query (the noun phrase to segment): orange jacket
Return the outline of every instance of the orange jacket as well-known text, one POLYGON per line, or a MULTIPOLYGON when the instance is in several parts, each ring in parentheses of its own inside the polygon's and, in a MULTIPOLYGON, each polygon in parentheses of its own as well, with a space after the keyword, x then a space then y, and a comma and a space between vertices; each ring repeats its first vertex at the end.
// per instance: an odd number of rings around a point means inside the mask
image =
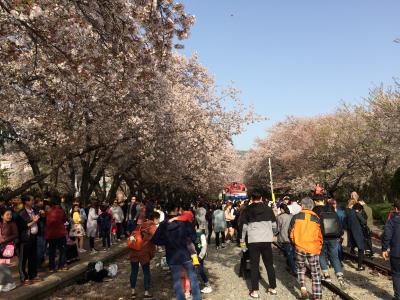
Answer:
POLYGON ((294 216, 293 217, 289 228, 290 238, 293 243, 294 243, 296 250, 306 253, 318 255, 320 254, 323 242, 323 238, 320 226, 320 220, 317 214, 310 210, 303 210, 294 216))

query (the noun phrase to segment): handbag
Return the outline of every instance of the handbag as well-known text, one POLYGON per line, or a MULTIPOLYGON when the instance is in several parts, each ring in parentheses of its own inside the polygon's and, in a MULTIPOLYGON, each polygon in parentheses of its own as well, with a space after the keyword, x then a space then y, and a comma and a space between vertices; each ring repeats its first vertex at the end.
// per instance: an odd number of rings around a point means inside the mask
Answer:
POLYGON ((2 257, 5 258, 10 258, 14 257, 15 247, 13 243, 8 243, 10 244, 6 244, 3 251, 2 252, 2 257))

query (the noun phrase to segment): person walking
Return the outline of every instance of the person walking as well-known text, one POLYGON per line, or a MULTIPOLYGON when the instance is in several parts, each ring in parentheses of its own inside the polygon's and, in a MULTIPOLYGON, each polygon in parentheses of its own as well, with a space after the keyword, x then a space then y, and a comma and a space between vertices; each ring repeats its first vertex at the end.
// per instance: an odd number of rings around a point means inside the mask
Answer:
POLYGON ((322 196, 314 196, 315 207, 313 209, 320 219, 321 229, 323 236, 323 244, 320 255, 320 264, 322 271, 324 280, 330 282, 331 280, 329 273, 328 262, 328 258, 334 269, 335 273, 340 285, 344 285, 343 273, 341 263, 339 257, 340 239, 343 234, 343 229, 341 225, 339 217, 332 206, 325 204, 325 198, 322 196))
POLYGON ((222 209, 222 205, 218 206, 216 210, 214 210, 212 217, 213 231, 214 229, 216 244, 216 248, 217 250, 221 248, 221 247, 225 248, 225 237, 226 221, 224 212, 222 209), (220 236, 221 236, 222 242, 221 244, 220 236))
POLYGON ((18 237, 18 229, 16 224, 12 219, 12 208, 1 207, 0 210, 0 292, 7 292, 17 287, 14 281, 9 267, 11 258, 15 255, 15 242, 18 237), (7 257, 3 257, 3 253, 5 252, 6 248, 8 248, 9 253, 7 257))
POLYGON ((204 230, 204 233, 207 234, 208 227, 208 223, 206 217, 207 211, 204 207, 204 205, 201 201, 199 205, 199 206, 195 211, 195 218, 198 225, 201 230, 204 230))
POLYGON ((207 242, 206 235, 203 229, 201 229, 200 225, 196 222, 195 226, 197 238, 195 243, 195 247, 199 260, 199 264, 196 268, 199 274, 202 279, 204 284, 204 288, 201 291, 202 293, 207 294, 212 292, 213 291, 209 281, 209 279, 205 272, 204 264, 207 254, 207 242))
POLYGON ((156 245, 165 246, 166 252, 166 258, 172 274, 173 281, 173 285, 176 295, 176 300, 185 300, 185 296, 181 282, 181 273, 183 268, 186 271, 190 280, 190 284, 193 300, 201 300, 201 294, 196 272, 192 263, 191 254, 187 246, 188 241, 195 243, 197 236, 193 225, 188 222, 177 221, 169 222, 169 219, 177 216, 179 211, 179 206, 172 202, 168 204, 168 216, 164 222, 160 223, 151 241, 156 245))
POLYGON ((118 203, 117 199, 115 199, 112 206, 111 207, 111 212, 114 220, 116 224, 117 234, 117 240, 119 241, 121 240, 121 236, 123 232, 123 225, 124 215, 123 211, 121 207, 118 203))
POLYGON ((382 255, 385 260, 390 260, 390 265, 391 265, 394 296, 393 300, 400 300, 400 200, 396 199, 394 202, 394 211, 390 219, 386 223, 384 227, 384 231, 382 237, 382 255))
POLYGON ((226 225, 225 232, 225 238, 227 241, 228 242, 234 242, 234 232, 235 234, 234 223, 235 217, 233 213, 234 211, 233 207, 231 203, 229 203, 225 206, 224 210, 225 220, 226 225))
POLYGON ((51 206, 46 213, 46 219, 45 236, 47 241, 49 245, 49 268, 50 272, 61 271, 65 271, 69 269, 65 266, 66 260, 66 238, 67 232, 65 226, 67 219, 66 215, 60 204, 61 204, 60 197, 56 195, 52 195, 51 200, 51 206), (58 249, 58 265, 56 269, 56 262, 55 264, 56 253, 58 249))
POLYGON ((151 282, 150 265, 150 261, 154 258, 156 249, 155 250, 155 246, 151 240, 155 233, 160 220, 160 214, 154 211, 150 218, 143 223, 138 230, 140 230, 140 233, 143 238, 143 242, 142 246, 140 250, 130 250, 129 257, 131 264, 131 274, 130 278, 131 290, 131 299, 137 299, 136 288, 137 278, 139 270, 139 265, 142 267, 144 280, 144 295, 143 299, 153 299, 153 297, 150 293, 151 282))
POLYGON ((273 238, 277 230, 276 218, 271 207, 263 203, 261 195, 255 194, 253 197, 253 203, 246 208, 244 212, 241 242, 242 247, 245 247, 245 240, 247 234, 248 252, 249 250, 251 273, 251 289, 250 296, 253 298, 259 298, 259 281, 260 279, 259 272, 260 254, 267 272, 269 285, 267 292, 272 295, 277 295, 275 270, 273 264, 273 257, 271 243, 273 242, 273 238))
POLYGON ((33 197, 27 194, 21 197, 21 200, 24 207, 18 212, 17 225, 19 232, 20 241, 19 246, 19 266, 18 264, 20 279, 23 285, 29 285, 43 280, 37 276, 37 239, 38 227, 37 223, 40 217, 33 208, 33 197), (28 265, 28 269, 26 271, 26 265, 28 265))
POLYGON ((282 203, 280 207, 280 214, 276 217, 277 221, 277 230, 278 234, 277 238, 277 242, 281 244, 281 245, 284 250, 287 261, 287 263, 289 270, 292 274, 297 274, 295 263, 295 253, 288 234, 289 230, 290 223, 293 216, 290 212, 288 205, 282 203))
POLYGON ((351 241, 352 249, 357 247, 358 251, 358 259, 357 261, 358 265, 356 269, 358 271, 362 271, 366 269, 363 266, 364 255, 365 245, 365 240, 363 228, 364 224, 366 227, 366 221, 362 213, 362 205, 358 203, 351 199, 346 211, 347 227, 349 236, 351 241))
POLYGON ((312 292, 314 300, 321 300, 322 296, 321 279, 321 273, 319 260, 319 256, 322 248, 323 240, 320 223, 320 219, 316 213, 312 211, 314 204, 311 198, 308 197, 301 200, 302 211, 299 213, 293 216, 289 227, 290 239, 295 246, 296 254, 296 263, 298 279, 300 285, 301 297, 303 299, 308 299, 308 293, 305 284, 306 262, 307 260, 311 271, 312 281, 312 292))
POLYGON ((373 224, 373 217, 372 208, 368 206, 366 202, 364 200, 360 199, 359 198, 358 202, 361 206, 362 204, 363 217, 366 221, 366 224, 364 224, 363 229, 365 240, 365 255, 371 258, 374 254, 372 243, 372 233, 371 229, 374 225, 373 224))
POLYGON ((206 216, 205 216, 208 226, 207 243, 209 246, 211 243, 211 239, 213 231, 213 219, 214 205, 208 204, 207 209, 206 216))
POLYGON ((89 238, 89 242, 91 254, 96 253, 97 251, 94 244, 96 235, 97 235, 98 225, 97 219, 99 217, 97 212, 98 206, 97 202, 92 202, 91 206, 88 213, 87 228, 87 235, 89 238))

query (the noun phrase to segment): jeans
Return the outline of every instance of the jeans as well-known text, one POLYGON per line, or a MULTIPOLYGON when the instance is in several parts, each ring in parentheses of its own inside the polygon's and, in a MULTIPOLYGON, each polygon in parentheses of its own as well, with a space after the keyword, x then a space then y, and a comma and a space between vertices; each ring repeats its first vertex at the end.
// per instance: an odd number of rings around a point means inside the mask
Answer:
POLYGON ((394 293, 394 299, 400 299, 400 257, 398 257, 390 256, 390 261, 392 272, 392 277, 394 293))
POLYGON ((127 223, 127 228, 126 230, 128 234, 131 234, 134 230, 136 226, 135 225, 135 221, 133 220, 128 220, 127 223))
POLYGON ((259 291, 259 284, 260 274, 259 270, 260 256, 261 255, 264 265, 267 271, 269 286, 272 290, 276 288, 276 279, 275 272, 273 264, 273 257, 271 245, 271 242, 262 242, 258 243, 249 243, 248 248, 250 257, 251 275, 251 281, 252 291, 259 291))
POLYGON ((295 262, 295 251, 291 243, 282 243, 282 246, 284 250, 286 256, 287 262, 287 264, 292 272, 296 274, 297 272, 295 262))
POLYGON ((208 281, 209 281, 207 276, 205 272, 204 265, 204 259, 199 259, 199 263, 200 263, 197 268, 197 270, 205 285, 206 283, 207 285, 208 281))
POLYGON ((65 266, 66 254, 66 239, 67 238, 63 237, 62 238, 54 239, 50 239, 48 240, 49 246, 49 269, 51 270, 55 270, 56 268, 55 258, 56 256, 56 250, 58 249, 59 253, 58 268, 62 268, 65 266))
MULTIPOLYGON (((144 290, 149 292, 150 288, 151 279, 150 268, 150 263, 147 264, 143 265, 142 266, 143 273, 144 279, 144 290)), ((137 278, 139 270, 139 262, 131 262, 131 273, 130 280, 131 288, 135 290, 136 286, 137 278)))
POLYGON ((327 273, 328 271, 328 264, 327 257, 329 257, 329 261, 330 261, 334 269, 337 276, 343 276, 341 262, 340 264, 339 253, 339 240, 337 239, 331 239, 329 240, 324 240, 319 259, 322 272, 327 273))
POLYGON ((29 241, 21 243, 19 247, 19 262, 18 266, 20 278, 21 281, 27 280, 31 280, 37 277, 37 257, 36 253, 37 249, 36 240, 36 236, 31 234, 29 241), (26 266, 28 263, 28 272, 26 272, 26 266))
POLYGON ((37 264, 38 268, 41 266, 44 260, 46 247, 46 241, 43 236, 37 236, 37 264))
POLYGON ((193 266, 192 261, 187 261, 180 265, 170 265, 173 281, 173 285, 176 295, 176 300, 185 300, 185 296, 182 288, 181 281, 181 268, 183 267, 186 271, 190 280, 191 289, 192 293, 192 300, 201 300, 201 296, 199 284, 197 279, 197 275, 195 271, 193 266))

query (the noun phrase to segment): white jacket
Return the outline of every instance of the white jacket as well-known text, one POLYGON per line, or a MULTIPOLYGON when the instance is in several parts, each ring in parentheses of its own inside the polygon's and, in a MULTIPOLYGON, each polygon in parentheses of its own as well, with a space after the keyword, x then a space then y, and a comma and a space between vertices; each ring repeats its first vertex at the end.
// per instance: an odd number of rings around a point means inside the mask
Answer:
POLYGON ((111 206, 110 210, 111 208, 112 215, 116 223, 122 223, 124 219, 124 214, 121 207, 119 205, 117 206, 111 206))

